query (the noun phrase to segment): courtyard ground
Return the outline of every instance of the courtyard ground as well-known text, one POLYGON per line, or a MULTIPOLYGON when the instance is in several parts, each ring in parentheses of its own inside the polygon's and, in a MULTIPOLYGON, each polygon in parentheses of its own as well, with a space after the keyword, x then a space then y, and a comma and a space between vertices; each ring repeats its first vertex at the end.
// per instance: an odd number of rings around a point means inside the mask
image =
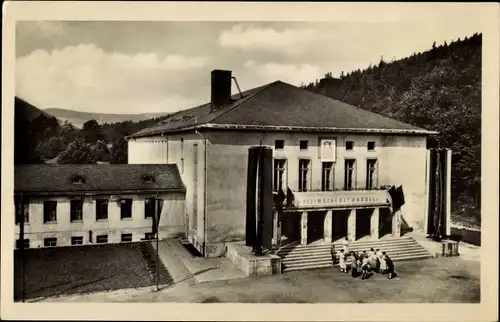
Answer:
MULTIPOLYGON (((31 249, 25 250, 24 279, 24 298, 40 300, 52 296, 80 293, 99 292, 127 288, 139 288, 155 285, 155 252, 150 242, 130 243, 67 247, 31 249)), ((14 255, 15 275, 14 285, 15 291, 15 299, 20 300, 22 296, 22 278, 19 254, 16 250, 14 255)), ((160 284, 170 284, 172 280, 168 272, 160 261, 159 270, 160 284)))
POLYGON ((280 275, 198 283, 190 280, 163 289, 155 293, 151 287, 89 294, 82 294, 46 299, 47 301, 82 302, 159 302, 224 303, 480 303, 480 261, 466 260, 459 257, 440 258, 402 262, 395 262, 400 279, 389 280, 383 275, 374 275, 369 280, 354 279, 348 274, 340 273, 337 268, 332 268, 291 272, 280 275))

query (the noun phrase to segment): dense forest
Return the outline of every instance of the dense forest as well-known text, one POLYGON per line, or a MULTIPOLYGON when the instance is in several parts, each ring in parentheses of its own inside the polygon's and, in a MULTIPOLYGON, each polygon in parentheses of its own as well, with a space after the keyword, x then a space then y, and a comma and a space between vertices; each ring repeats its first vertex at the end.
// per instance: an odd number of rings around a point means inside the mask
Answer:
MULTIPOLYGON (((325 78, 302 86, 308 90, 326 95, 338 100, 430 130, 438 131, 439 135, 430 142, 430 146, 451 148, 453 152, 452 193, 454 208, 479 208, 481 163, 481 60, 482 34, 475 34, 471 37, 439 45, 433 44, 430 50, 420 53, 415 53, 404 59, 389 62, 382 59, 377 65, 340 75, 339 79, 333 78, 331 73, 326 73, 325 78)), ((93 163, 100 162, 127 163, 127 145, 124 137, 156 123, 168 116, 164 116, 137 122, 129 121, 101 125, 95 120, 88 120, 80 130, 67 122, 61 123, 55 118, 16 98, 15 139, 15 164, 48 162, 53 163, 93 163)))
POLYGON ((481 153, 481 66, 482 34, 475 34, 471 37, 438 46, 434 43, 429 51, 413 54, 409 57, 400 60, 388 62, 381 59, 379 63, 364 70, 356 70, 346 74, 341 73, 340 79, 333 79, 331 73, 325 74, 325 79, 302 86, 308 90, 326 95, 335 99, 430 130, 438 131, 439 135, 429 141, 431 147, 452 148, 452 195, 455 207, 479 207, 480 197, 481 153))
POLYGON ((154 124, 168 116, 164 116, 135 122, 127 121, 109 124, 100 124, 95 120, 90 120, 84 123, 81 130, 66 121, 62 123, 56 118, 38 109, 20 98, 15 99, 15 151, 14 156, 15 164, 33 164, 46 163, 69 164, 82 164, 102 162, 117 163, 127 163, 127 146, 125 137, 154 124))

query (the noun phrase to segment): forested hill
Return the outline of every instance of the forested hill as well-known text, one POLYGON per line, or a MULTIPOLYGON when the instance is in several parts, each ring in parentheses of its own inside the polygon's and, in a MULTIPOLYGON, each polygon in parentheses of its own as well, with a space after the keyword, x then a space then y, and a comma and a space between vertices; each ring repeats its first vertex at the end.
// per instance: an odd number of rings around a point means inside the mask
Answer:
POLYGON ((378 65, 369 67, 364 70, 356 70, 346 74, 342 73, 340 79, 333 79, 330 72, 325 75, 326 79, 302 86, 312 91, 323 94, 344 102, 440 133, 432 144, 453 149, 452 183, 453 187, 452 195, 456 206, 470 205, 479 202, 481 159, 481 66, 482 34, 475 34, 471 37, 436 46, 434 42, 427 52, 415 53, 409 57, 395 61, 387 62, 382 59, 378 65))

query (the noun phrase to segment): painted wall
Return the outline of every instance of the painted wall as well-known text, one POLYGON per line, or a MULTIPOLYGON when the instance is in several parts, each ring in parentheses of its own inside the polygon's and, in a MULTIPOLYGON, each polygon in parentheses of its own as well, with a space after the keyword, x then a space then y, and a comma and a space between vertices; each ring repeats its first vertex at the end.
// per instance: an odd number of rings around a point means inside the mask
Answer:
MULTIPOLYGON (((25 223, 25 239, 30 239, 30 248, 44 247, 44 238, 57 237, 57 246, 71 246, 71 236, 82 236, 84 245, 89 243, 89 231, 92 231, 92 242, 96 243, 96 235, 108 235, 108 243, 116 243, 121 241, 121 234, 132 233, 133 242, 145 238, 145 234, 152 231, 152 218, 145 218, 145 199, 149 197, 155 197, 155 194, 142 194, 140 195, 122 195, 118 196, 106 195, 99 196, 99 199, 108 199, 108 219, 102 220, 96 220, 96 197, 90 196, 85 197, 82 210, 83 220, 78 222, 70 222, 70 199, 66 197, 57 197, 38 199, 31 198, 29 206, 29 223, 25 223), (43 217, 44 201, 48 200, 57 201, 57 222, 49 224, 44 224, 43 217), (120 198, 132 198, 132 218, 120 219, 120 198)), ((158 196, 164 200, 161 214, 159 235, 160 239, 182 235, 186 223, 183 215, 184 203, 184 193, 165 193, 158 196)), ((16 240, 19 238, 19 225, 15 227, 16 240)))
POLYGON ((378 163, 377 178, 377 186, 388 185, 403 185, 407 203, 402 209, 405 220, 416 229, 422 229, 424 219, 425 197, 425 171, 426 137, 410 137, 398 136, 386 137, 379 135, 327 135, 271 132, 261 133, 215 131, 206 134, 210 141, 207 160, 207 241, 210 254, 216 256, 224 251, 223 243, 244 239, 245 230, 246 180, 248 149, 252 146, 261 144, 272 146, 274 158, 286 159, 286 183, 293 191, 298 189, 299 164, 298 160, 302 158, 310 159, 310 177, 308 190, 321 190, 322 164, 320 157, 320 138, 336 138, 335 187, 342 189, 344 185, 344 159, 349 158, 356 159, 356 188, 365 188, 367 159, 376 158, 378 163), (274 149, 275 140, 285 140, 284 149, 279 151, 274 149), (308 149, 304 151, 300 150, 299 140, 308 140, 308 149), (345 150, 345 141, 354 141, 353 150, 345 150), (371 152, 367 148, 368 141, 375 141, 375 149, 371 152))
POLYGON ((186 189, 186 198, 185 209, 181 210, 187 224, 184 230, 185 235, 189 238, 190 242, 201 252, 203 252, 204 236, 204 215, 205 195, 204 191, 205 187, 205 172, 204 168, 205 152, 205 141, 202 134, 192 133, 177 135, 160 136, 145 138, 132 139, 128 141, 128 150, 129 148, 128 161, 129 164, 176 164, 186 189))

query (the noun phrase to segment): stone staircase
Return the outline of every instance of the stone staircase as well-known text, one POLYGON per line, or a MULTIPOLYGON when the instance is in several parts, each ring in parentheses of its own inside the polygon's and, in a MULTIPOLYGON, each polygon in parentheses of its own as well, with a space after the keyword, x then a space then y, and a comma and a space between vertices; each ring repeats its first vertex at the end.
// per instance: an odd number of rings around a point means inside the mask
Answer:
MULTIPOLYGON (((320 243, 305 245, 301 245, 297 243, 293 243, 284 246, 273 252, 282 258, 282 272, 308 269, 332 267, 331 248, 331 244, 320 243)), ((350 243, 349 250, 361 252, 364 250, 368 251, 372 248, 384 251, 391 257, 393 261, 398 261, 429 258, 433 256, 427 250, 411 237, 402 236, 404 237, 393 237, 376 240, 361 240, 350 243)), ((336 251, 342 249, 341 241, 334 242, 336 251)), ((350 264, 351 258, 349 255, 346 262, 350 264)))

